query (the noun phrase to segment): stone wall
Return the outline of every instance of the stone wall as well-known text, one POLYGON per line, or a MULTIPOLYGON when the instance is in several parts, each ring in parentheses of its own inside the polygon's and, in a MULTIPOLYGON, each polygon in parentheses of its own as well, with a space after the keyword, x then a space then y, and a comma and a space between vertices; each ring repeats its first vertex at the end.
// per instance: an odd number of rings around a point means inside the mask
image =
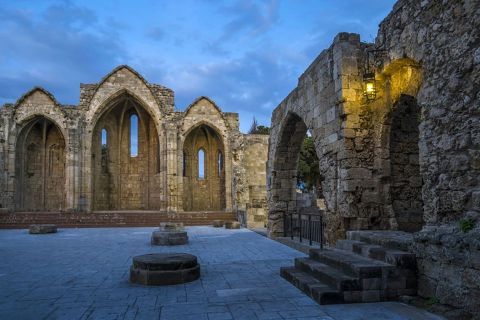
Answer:
MULTIPOLYGON (((356 90, 361 90, 361 85, 358 81, 359 54, 362 48, 358 35, 341 33, 335 39, 331 47, 323 51, 299 78, 298 85, 273 112, 269 148, 269 155, 267 175, 267 182, 269 213, 269 235, 274 236, 283 234, 283 214, 296 211, 296 177, 298 158, 302 143, 308 129, 310 129, 319 160, 320 174, 325 178, 322 182, 322 190, 326 205, 327 241, 331 243, 344 235, 350 221, 359 217, 354 191, 371 187, 371 173, 361 168, 362 164, 356 155, 352 155, 352 151, 365 151, 360 136, 355 147, 355 129, 360 128, 360 120, 358 116, 346 117, 351 107, 351 102, 346 98, 356 95, 356 90), (352 139, 352 142, 344 143, 345 138, 352 139)), ((361 134, 365 131, 362 127, 361 134)))
MULTIPOLYGON (((266 227, 268 214, 266 199, 266 162, 268 151, 268 135, 252 134, 244 135, 243 156, 240 167, 243 171, 243 190, 237 195, 238 209, 244 211, 246 215, 246 222, 248 227, 253 227, 262 228, 266 227)), ((239 187, 238 182, 236 187, 239 187)))
POLYGON ((399 1, 386 19, 381 24, 375 45, 387 49, 386 63, 407 57, 418 63, 423 68, 421 86, 416 97, 422 111, 419 151, 423 186, 422 192, 425 226, 416 237, 415 251, 419 257, 419 292, 422 296, 435 297, 442 303, 462 308, 474 315, 480 314, 480 249, 475 239, 480 239, 479 223, 480 209, 478 198, 480 184, 479 180, 480 130, 480 48, 480 4, 476 1, 399 1), (465 221, 476 222, 476 228, 463 233, 458 227, 465 221))
POLYGON ((268 194, 270 235, 275 236, 282 231, 281 215, 296 209, 293 197, 299 138, 307 129, 311 129, 320 163, 320 170, 325 179, 322 185, 326 205, 327 239, 330 243, 344 236, 344 230, 365 229, 381 229, 417 231, 413 248, 419 259, 419 294, 462 309, 471 314, 479 314, 480 274, 480 252, 478 248, 480 207, 479 157, 480 89, 480 4, 476 1, 430 1, 400 0, 381 24, 374 44, 361 44, 357 35, 341 33, 335 39, 331 47, 321 53, 299 79, 298 85, 273 112, 268 165, 268 194), (363 73, 375 71, 376 99, 370 102, 363 95, 363 73), (464 229, 473 222, 473 230, 464 229), (367 71, 367 57, 371 63, 367 71))
MULTIPOLYGON (((233 192, 235 188, 234 172, 246 171, 240 167, 247 163, 232 159, 233 144, 239 154, 250 153, 257 158, 248 163, 249 180, 244 186, 251 191, 257 202, 265 203, 265 193, 261 192, 265 174, 266 152, 255 152, 255 142, 244 143, 250 136, 239 133, 238 114, 222 112, 218 106, 207 97, 200 97, 183 112, 174 111, 174 95, 172 90, 159 85, 149 83, 134 70, 127 66, 120 66, 108 74, 98 84, 80 84, 80 101, 78 106, 67 106, 59 104, 51 94, 42 88, 35 88, 24 95, 14 104, 4 106, 0 110, 0 211, 32 210, 45 211, 76 211, 85 212, 109 210, 149 210, 175 213, 192 210, 207 210, 230 211, 235 207, 246 207, 246 199, 238 199, 233 192), (185 180, 183 167, 185 150, 195 155, 201 147, 206 151, 206 179, 201 181, 197 179, 185 180), (138 117, 138 154, 132 155, 131 127, 130 123, 132 114, 138 117), (106 130, 107 142, 102 144, 102 130, 106 130), (192 134, 196 132, 208 132, 205 136, 192 134), (189 205, 190 199, 198 205, 189 205)), ((198 165, 192 157, 191 170, 198 165)))

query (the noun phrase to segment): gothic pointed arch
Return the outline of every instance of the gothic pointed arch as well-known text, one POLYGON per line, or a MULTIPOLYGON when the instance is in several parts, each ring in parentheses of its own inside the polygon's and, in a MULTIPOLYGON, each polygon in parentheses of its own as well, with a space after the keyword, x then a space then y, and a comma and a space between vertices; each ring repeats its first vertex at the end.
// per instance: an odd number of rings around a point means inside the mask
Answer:
POLYGON ((65 185, 66 145, 64 135, 56 123, 46 117, 40 116, 36 116, 26 121, 19 132, 16 143, 15 164, 15 174, 16 178, 15 189, 15 202, 17 211, 62 211, 65 207, 65 185))

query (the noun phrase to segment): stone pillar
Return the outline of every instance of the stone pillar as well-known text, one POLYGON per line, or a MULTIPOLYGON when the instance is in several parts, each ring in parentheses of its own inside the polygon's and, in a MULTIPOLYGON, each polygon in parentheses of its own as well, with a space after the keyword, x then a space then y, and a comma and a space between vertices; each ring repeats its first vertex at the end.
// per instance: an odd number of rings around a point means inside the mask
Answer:
POLYGON ((78 129, 78 122, 76 122, 76 128, 67 128, 68 138, 66 142, 65 159, 65 184, 66 188, 65 190, 66 194, 65 203, 65 211, 74 211, 78 210, 78 199, 79 181, 80 167, 79 156, 82 151, 80 146, 78 129))
POLYGON ((178 171, 177 142, 177 130, 176 123, 165 123, 166 152, 166 181, 167 211, 171 211, 176 212, 179 210, 179 202, 178 201, 179 197, 177 175, 178 171))

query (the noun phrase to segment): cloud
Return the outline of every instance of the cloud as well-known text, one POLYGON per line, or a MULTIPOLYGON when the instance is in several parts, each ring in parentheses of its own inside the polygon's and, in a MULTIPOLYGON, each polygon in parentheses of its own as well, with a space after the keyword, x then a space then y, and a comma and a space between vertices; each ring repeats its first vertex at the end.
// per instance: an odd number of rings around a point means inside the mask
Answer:
POLYGON ((243 120, 241 124, 243 130, 247 130, 254 115, 262 125, 269 125, 271 112, 296 85, 296 70, 281 61, 275 54, 268 51, 256 52, 251 51, 237 59, 230 59, 220 62, 216 62, 179 69, 172 70, 161 80, 167 85, 174 88, 177 99, 176 104, 180 109, 184 109, 198 96, 205 95, 210 97, 225 111, 240 112, 243 120))
POLYGON ((53 93, 61 103, 73 104, 78 103, 79 88, 78 83, 89 81, 97 81, 107 72, 125 60, 127 55, 115 30, 99 22, 95 13, 87 8, 79 6, 67 2, 59 4, 52 5, 39 14, 28 11, 16 9, 0 8, 0 40, 2 47, 0 54, 0 75, 0 96, 4 102, 13 102, 33 86, 42 86, 53 93))
POLYGON ((147 32, 147 36, 152 39, 156 41, 160 41, 164 39, 165 37, 165 33, 162 28, 156 27, 151 27, 147 32))
POLYGON ((225 48, 225 44, 243 35, 251 39, 267 32, 278 20, 278 0, 273 0, 262 2, 258 2, 251 0, 240 0, 229 6, 224 6, 219 9, 220 14, 232 17, 227 24, 223 26, 220 36, 212 41, 208 42, 205 47, 206 51, 217 54, 225 54, 229 52, 225 48))

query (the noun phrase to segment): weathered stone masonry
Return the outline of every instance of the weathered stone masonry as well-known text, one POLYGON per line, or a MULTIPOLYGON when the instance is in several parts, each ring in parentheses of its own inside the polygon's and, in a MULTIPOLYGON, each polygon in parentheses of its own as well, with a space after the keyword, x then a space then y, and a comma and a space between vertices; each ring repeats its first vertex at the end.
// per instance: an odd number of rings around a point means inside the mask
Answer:
POLYGON ((4 105, 0 112, 0 162, 2 173, 0 180, 0 208, 4 211, 77 211, 81 212, 123 210, 146 210, 162 212, 201 211, 230 211, 238 207, 247 207, 249 187, 258 187, 263 182, 250 179, 243 167, 255 168, 261 171, 253 174, 263 179, 264 186, 267 139, 259 139, 239 132, 238 114, 222 112, 210 98, 200 97, 183 112, 174 111, 174 92, 167 88, 146 82, 139 74, 127 66, 119 66, 97 84, 81 84, 80 102, 78 106, 67 106, 59 104, 52 95, 42 88, 34 88, 13 104, 4 105), (204 153, 204 177, 198 177, 199 160, 198 153, 201 148, 204 153), (248 156, 252 139, 258 139, 256 144, 261 151, 254 157, 248 156), (134 141, 138 141, 138 151, 134 152, 134 141), (138 120, 137 129, 131 124, 138 120), (258 167, 251 164, 264 163, 258 167))
POLYGON ((480 233, 478 222, 480 215, 480 193, 479 166, 480 144, 480 5, 478 1, 424 1, 400 0, 381 24, 374 44, 361 43, 357 34, 339 33, 330 48, 323 51, 299 78, 298 85, 273 112, 267 175, 270 236, 281 235, 283 213, 296 211, 295 190, 296 168, 300 143, 309 128, 312 132, 323 178, 322 189, 326 204, 327 240, 331 243, 345 237, 345 231, 366 229, 416 231, 411 250, 417 254, 419 270, 419 295, 426 297, 435 297, 442 303, 462 308, 474 315, 480 314, 480 233), (378 92, 376 100, 368 103, 363 96, 363 77, 368 51, 373 49, 382 50, 375 53, 374 66, 378 92), (459 222, 468 219, 475 222, 476 228, 465 233, 459 229, 459 222))

